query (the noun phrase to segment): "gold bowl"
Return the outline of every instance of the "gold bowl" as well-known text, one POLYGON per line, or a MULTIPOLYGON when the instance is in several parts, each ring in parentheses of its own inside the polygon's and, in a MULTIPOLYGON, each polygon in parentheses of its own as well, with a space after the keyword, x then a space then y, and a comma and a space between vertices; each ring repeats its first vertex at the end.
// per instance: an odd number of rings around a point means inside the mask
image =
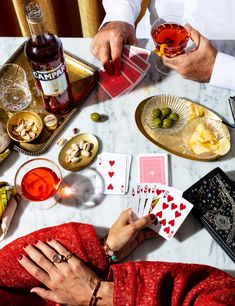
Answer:
POLYGON ((39 136, 41 132, 43 127, 43 123, 42 120, 39 115, 38 116, 35 112, 27 111, 16 112, 11 118, 10 117, 7 123, 7 132, 10 137, 15 141, 20 142, 30 142, 34 140, 39 136))
POLYGON ((189 117, 188 106, 189 102, 186 99, 171 95, 167 95, 161 94, 163 95, 157 95, 150 98, 145 105, 143 111, 142 115, 142 119, 154 133, 168 135, 172 135, 178 132, 183 129, 187 122, 189 117), (169 128, 156 128, 154 125, 153 110, 157 108, 161 109, 167 107, 169 107, 172 111, 173 112, 178 114, 179 116, 179 120, 175 122, 173 126, 169 128))

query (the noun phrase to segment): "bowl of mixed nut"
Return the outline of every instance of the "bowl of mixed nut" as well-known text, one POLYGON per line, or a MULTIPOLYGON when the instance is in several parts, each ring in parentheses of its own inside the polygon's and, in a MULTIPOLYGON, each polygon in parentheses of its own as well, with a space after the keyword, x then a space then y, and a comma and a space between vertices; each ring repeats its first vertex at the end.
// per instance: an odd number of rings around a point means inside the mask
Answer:
POLYGON ((42 130, 43 126, 42 120, 41 120, 40 116, 35 113, 36 112, 26 111, 16 112, 8 121, 7 126, 7 131, 9 135, 14 141, 21 142, 30 142, 37 138, 40 134, 42 130))
POLYGON ((75 136, 68 141, 62 148, 59 154, 58 159, 61 166, 65 169, 71 171, 77 171, 81 170, 86 167, 90 164, 97 154, 99 149, 99 145, 98 140, 94 135, 87 133, 83 133, 75 136))

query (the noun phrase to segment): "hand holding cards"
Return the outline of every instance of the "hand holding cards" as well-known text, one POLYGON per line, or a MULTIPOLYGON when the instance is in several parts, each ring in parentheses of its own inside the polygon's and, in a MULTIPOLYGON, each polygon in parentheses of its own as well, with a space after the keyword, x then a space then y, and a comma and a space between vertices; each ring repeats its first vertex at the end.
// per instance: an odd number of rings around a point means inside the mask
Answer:
POLYGON ((150 213, 156 215, 156 220, 150 227, 160 235, 166 239, 170 241, 191 210, 193 206, 190 202, 182 198, 182 192, 174 188, 158 184, 138 184, 131 189, 131 206, 134 213, 139 218, 150 213))
POLYGON ((142 79, 145 75, 150 66, 148 61, 150 54, 149 50, 142 49, 134 46, 124 45, 123 47, 121 61, 121 71, 120 75, 110 75, 103 67, 100 71, 100 77, 99 84, 108 95, 112 98, 116 98, 129 91, 135 87, 142 79))

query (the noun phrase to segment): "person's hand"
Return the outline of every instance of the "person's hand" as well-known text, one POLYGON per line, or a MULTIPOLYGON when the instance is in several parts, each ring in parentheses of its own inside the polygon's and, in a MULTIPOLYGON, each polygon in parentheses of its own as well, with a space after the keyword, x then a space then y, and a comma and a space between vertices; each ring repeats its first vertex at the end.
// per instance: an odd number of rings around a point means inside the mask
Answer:
POLYGON ((100 60, 104 68, 108 73, 113 74, 120 74, 121 64, 121 56, 123 44, 130 44, 130 45, 134 44, 136 40, 135 31, 132 25, 126 22, 113 21, 104 25, 98 32, 95 36, 92 43, 91 50, 92 54, 100 60))
MULTIPOLYGON (((99 279, 97 275, 91 270, 80 260, 73 255, 64 247, 60 243, 55 240, 51 240, 46 243, 39 241, 36 242, 35 246, 27 245, 24 249, 28 256, 20 254, 18 258, 19 263, 33 276, 47 287, 48 289, 37 287, 31 289, 31 292, 37 294, 44 299, 46 299, 57 303, 81 306, 88 305, 93 291, 99 279), (57 263, 53 262, 53 256, 58 253, 68 258, 66 261, 57 263)), ((109 282, 101 282, 101 285, 97 295, 102 297, 102 300, 100 300, 99 305, 112 305, 112 291, 113 283, 109 282)))
POLYGON ((155 221, 156 215, 152 214, 145 216, 134 221, 132 210, 133 209, 129 208, 121 213, 118 219, 113 225, 110 230, 107 237, 106 242, 110 249, 116 253, 118 257, 118 261, 119 261, 129 255, 143 240, 158 236, 158 234, 147 227, 155 221))
POLYGON ((189 26, 187 26, 187 30, 189 31, 191 39, 194 41, 195 47, 191 52, 179 55, 175 57, 171 58, 164 56, 162 57, 164 65, 178 72, 183 78, 201 82, 209 82, 212 73, 215 60, 217 54, 217 50, 208 39, 203 36, 196 30, 189 26))

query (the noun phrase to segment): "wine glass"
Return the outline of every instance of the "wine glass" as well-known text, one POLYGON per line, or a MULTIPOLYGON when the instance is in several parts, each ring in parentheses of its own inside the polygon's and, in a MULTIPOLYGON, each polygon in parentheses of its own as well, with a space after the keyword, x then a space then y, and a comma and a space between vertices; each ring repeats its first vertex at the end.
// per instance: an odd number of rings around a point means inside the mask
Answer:
POLYGON ((174 57, 185 52, 186 47, 190 36, 186 28, 184 27, 186 23, 185 18, 171 15, 167 15, 169 16, 164 16, 160 18, 155 21, 151 28, 151 35, 155 45, 156 61, 155 65, 157 70, 161 73, 167 75, 171 70, 163 64, 162 59, 163 54, 168 57, 174 57))
POLYGON ((53 206, 57 203, 58 199, 57 194, 61 185, 62 180, 62 176, 61 171, 57 164, 50 160, 45 158, 36 158, 25 162, 19 168, 16 173, 15 178, 15 186, 18 192, 22 197, 31 202, 37 204, 40 209, 45 209, 49 208, 53 206))

